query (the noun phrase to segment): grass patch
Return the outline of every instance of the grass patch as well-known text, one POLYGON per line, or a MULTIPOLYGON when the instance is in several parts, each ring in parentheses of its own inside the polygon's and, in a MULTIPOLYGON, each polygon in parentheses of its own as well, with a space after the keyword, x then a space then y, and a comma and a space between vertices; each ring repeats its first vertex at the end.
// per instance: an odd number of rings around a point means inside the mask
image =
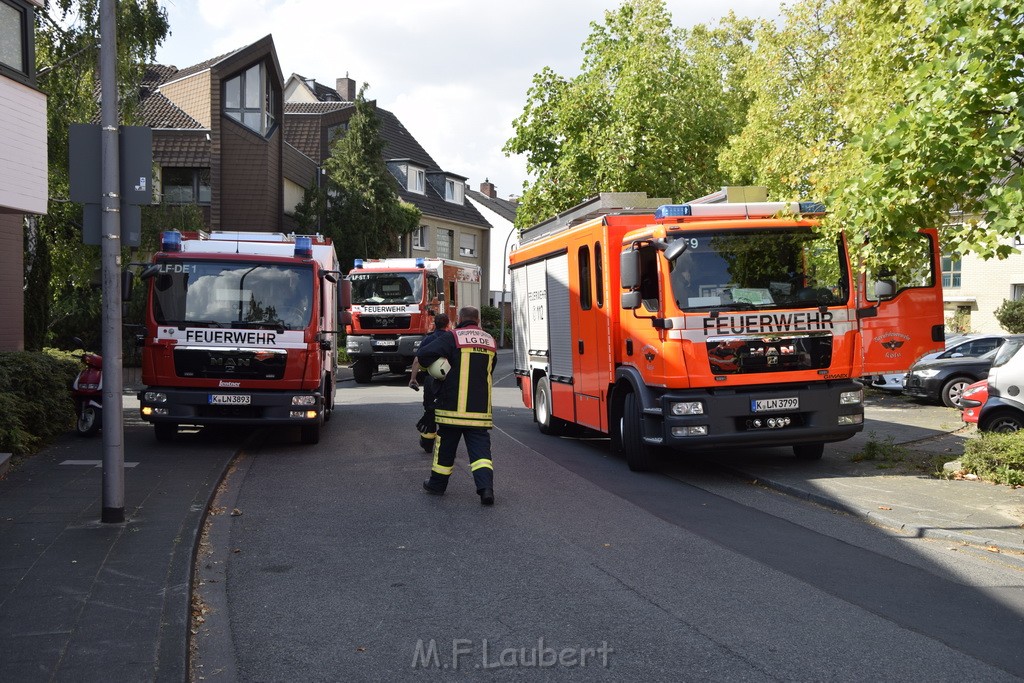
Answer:
POLYGON ((879 469, 890 469, 911 459, 912 454, 910 450, 895 443, 891 435, 880 442, 873 433, 871 434, 867 443, 861 451, 851 456, 851 462, 862 462, 869 461, 874 462, 879 469))
POLYGON ((1012 433, 981 433, 977 439, 972 439, 966 444, 964 454, 961 460, 963 471, 974 473, 984 480, 1016 487, 1024 486, 1024 432, 1014 432, 1012 433))

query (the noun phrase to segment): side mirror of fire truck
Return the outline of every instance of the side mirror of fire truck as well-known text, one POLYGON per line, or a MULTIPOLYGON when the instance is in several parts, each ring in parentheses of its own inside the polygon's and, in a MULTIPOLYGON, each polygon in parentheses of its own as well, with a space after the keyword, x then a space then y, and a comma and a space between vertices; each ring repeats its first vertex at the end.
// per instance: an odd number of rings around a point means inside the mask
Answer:
POLYGON ((633 290, 633 291, 626 292, 621 295, 620 300, 622 308, 628 310, 636 310, 642 304, 640 291, 633 290))
POLYGON ((147 267, 141 272, 140 277, 141 280, 145 281, 150 279, 159 273, 161 266, 158 264, 152 264, 147 267))
POLYGON ((640 255, 636 250, 630 249, 621 253, 620 258, 620 285, 623 290, 632 290, 638 287, 640 283, 639 278, 640 255))
POLYGON ((352 324, 351 304, 352 294, 352 285, 351 281, 347 279, 343 279, 340 284, 337 305, 340 325, 344 327, 352 324))
POLYGON ((664 252, 664 258, 670 262, 673 262, 679 258, 687 249, 687 242, 683 239, 677 239, 665 245, 664 252))
POLYGON ((874 287, 876 300, 885 300, 892 299, 895 295, 896 286, 893 280, 884 279, 876 280, 874 287))
POLYGON ((127 302, 131 300, 134 283, 134 273, 129 270, 123 270, 121 273, 121 299, 123 302, 127 302))

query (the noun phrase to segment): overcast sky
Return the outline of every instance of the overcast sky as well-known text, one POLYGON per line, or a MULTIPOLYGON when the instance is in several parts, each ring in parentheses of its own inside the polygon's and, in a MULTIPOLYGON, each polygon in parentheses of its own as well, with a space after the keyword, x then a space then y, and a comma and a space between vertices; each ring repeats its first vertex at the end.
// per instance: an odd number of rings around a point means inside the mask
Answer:
MULTIPOLYGON (((360 85, 368 83, 367 97, 395 114, 443 170, 467 177, 472 190, 488 177, 501 197, 521 194, 526 175, 524 158, 505 156, 501 149, 512 134, 512 120, 521 114, 532 77, 546 66, 567 77, 577 73, 582 61, 581 45, 590 33, 590 22, 603 23, 604 11, 620 6, 616 0, 385 0, 381 2, 322 0, 161 0, 169 15, 171 35, 157 53, 157 62, 182 68, 252 43, 271 33, 285 78, 294 72, 333 87, 337 78, 348 75, 360 85)), ((742 16, 777 19, 780 3, 776 0, 721 0, 714 2, 667 0, 676 27, 713 23, 731 9, 742 16)))

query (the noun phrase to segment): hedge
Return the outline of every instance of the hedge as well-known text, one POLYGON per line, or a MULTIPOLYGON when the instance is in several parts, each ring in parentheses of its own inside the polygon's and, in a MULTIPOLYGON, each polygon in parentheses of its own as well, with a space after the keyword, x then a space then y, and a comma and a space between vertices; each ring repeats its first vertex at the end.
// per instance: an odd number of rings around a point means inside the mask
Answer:
POLYGON ((50 440, 73 427, 75 418, 70 385, 82 365, 76 355, 47 348, 44 352, 0 352, 0 452, 9 452, 18 455, 30 454, 40 449, 50 440))

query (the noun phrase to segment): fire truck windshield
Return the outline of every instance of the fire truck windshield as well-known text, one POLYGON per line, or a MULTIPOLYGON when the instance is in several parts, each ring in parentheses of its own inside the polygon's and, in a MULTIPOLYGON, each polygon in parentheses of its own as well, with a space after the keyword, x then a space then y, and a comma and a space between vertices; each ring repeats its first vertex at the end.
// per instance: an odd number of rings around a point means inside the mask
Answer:
POLYGON ((417 272, 399 273, 389 272, 383 273, 363 272, 350 274, 349 279, 352 283, 352 304, 410 304, 419 303, 422 298, 423 276, 422 270, 417 272))
POLYGON ((783 230, 710 231, 689 233, 678 238, 686 241, 686 249, 670 266, 670 279, 676 304, 683 311, 715 309, 722 310, 749 310, 779 308, 804 308, 844 304, 849 298, 849 288, 845 255, 841 241, 819 237, 807 227, 783 230))
POLYGON ((313 288, 313 273, 310 266, 238 261, 223 262, 174 260, 159 262, 153 285, 153 311, 157 324, 226 327, 261 327, 287 329, 304 329, 309 323, 312 310, 313 288))

